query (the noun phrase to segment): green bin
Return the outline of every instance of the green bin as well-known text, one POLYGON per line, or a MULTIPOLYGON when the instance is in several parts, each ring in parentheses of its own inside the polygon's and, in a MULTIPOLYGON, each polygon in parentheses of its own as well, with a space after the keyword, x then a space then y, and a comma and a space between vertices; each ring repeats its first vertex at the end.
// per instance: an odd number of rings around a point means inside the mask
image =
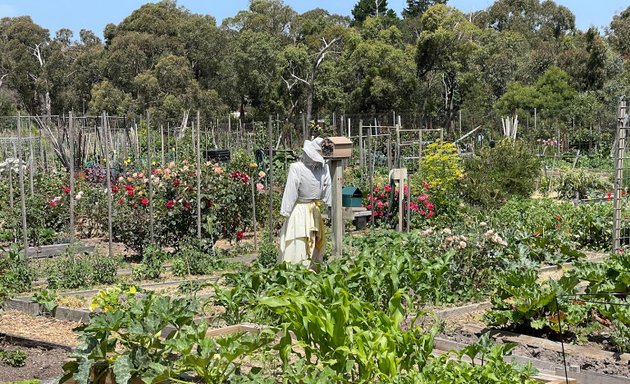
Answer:
POLYGON ((342 188, 342 207, 362 207, 362 192, 356 187, 349 186, 342 188))

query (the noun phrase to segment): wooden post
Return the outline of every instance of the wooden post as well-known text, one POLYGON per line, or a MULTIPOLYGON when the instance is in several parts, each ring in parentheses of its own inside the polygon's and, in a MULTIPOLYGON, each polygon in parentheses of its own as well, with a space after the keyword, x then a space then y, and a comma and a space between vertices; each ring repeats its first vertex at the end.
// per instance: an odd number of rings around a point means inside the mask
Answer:
POLYGON ((196 198, 197 212, 197 237, 201 240, 201 165, 200 132, 200 112, 198 109, 197 113, 196 124, 197 131, 196 129, 197 136, 196 147, 196 170, 197 194, 196 198))
POLYGON ((273 189, 274 185, 273 180, 273 156, 272 117, 273 116, 269 115, 268 120, 268 146, 269 144, 268 153, 268 165, 269 187, 269 232, 268 237, 269 243, 273 243, 273 189))
POLYGON ((348 138, 352 138, 351 125, 351 120, 349 117, 347 120, 347 127, 348 135, 347 133, 348 138))
POLYGON ((31 132, 30 125, 30 121, 29 119, 28 130, 29 134, 28 138, 29 144, 30 166, 29 178, 30 196, 32 200, 34 197, 34 180, 33 180, 35 168, 34 165, 35 160, 34 156, 33 141, 30 132, 31 132))
POLYGON ((342 255, 343 234, 344 228, 342 206, 342 183, 343 171, 342 160, 331 160, 332 176, 332 227, 333 249, 333 254, 337 257, 341 257, 342 255))
POLYGON ((70 172, 70 181, 69 179, 70 187, 69 199, 70 223, 70 244, 74 243, 75 239, 75 203, 74 199, 75 187, 75 182, 74 178, 75 170, 74 168, 75 164, 74 125, 74 117, 73 112, 70 112, 69 117, 68 134, 70 150, 69 168, 70 172))
POLYGON ((395 127, 396 133, 396 140, 395 155, 396 165, 399 169, 401 166, 401 160, 400 139, 400 125, 396 123, 395 127))
POLYGON ((362 176, 363 174, 364 161, 363 140, 363 122, 361 119, 359 122, 359 165, 361 172, 362 176))
POLYGON ((24 255, 25 259, 27 258, 28 242, 27 224, 26 217, 25 195, 24 186, 24 172, 22 164, 22 145, 21 122, 21 118, 20 113, 18 110, 17 133, 17 145, 18 149, 17 152, 19 171, 19 181, 20 195, 21 209, 22 227, 23 241, 24 255))
MULTIPOLYGON (((369 204, 373 204, 373 190, 374 192, 373 183, 374 165, 373 161, 374 157, 374 154, 372 150, 372 127, 368 131, 367 142, 368 150, 368 154, 371 155, 369 162, 368 170, 369 178, 369 195, 370 199, 369 204)), ((371 211, 372 212, 371 217, 371 224, 370 228, 372 228, 374 223, 374 209, 373 205, 371 211)))
POLYGON ((165 166, 165 143, 164 130, 163 125, 160 125, 161 137, 161 167, 164 168, 165 166))
POLYGON ((392 168, 392 163, 391 138, 391 133, 390 131, 387 135, 387 160, 388 170, 391 170, 392 168))
POLYGON ((151 165, 152 158, 151 154, 152 150, 151 145, 150 120, 150 113, 151 112, 147 111, 146 120, 147 118, 146 125, 147 153, 148 192, 149 208, 149 218, 150 240, 150 244, 154 244, 154 229, 153 206, 153 197, 152 172, 152 163, 151 165))
MULTIPOLYGON (((11 210, 12 214, 13 213, 14 203, 14 195, 13 178, 13 174, 12 165, 9 164, 9 169, 8 167, 9 175, 9 202, 11 210)), ((17 152, 15 142, 13 142, 13 158, 15 159, 17 155, 17 152)))
POLYGON ((40 167, 42 171, 46 171, 47 169, 44 153, 43 144, 42 133, 42 129, 40 126, 38 129, 39 146, 40 160, 40 167))
POLYGON ((102 115, 102 121, 101 126, 103 131, 101 136, 105 138, 105 157, 106 171, 107 193, 108 215, 108 254, 111 259, 113 256, 113 242, 112 219, 112 201, 111 170, 110 158, 109 149, 109 127, 107 123, 107 118, 105 113, 103 110, 102 115))

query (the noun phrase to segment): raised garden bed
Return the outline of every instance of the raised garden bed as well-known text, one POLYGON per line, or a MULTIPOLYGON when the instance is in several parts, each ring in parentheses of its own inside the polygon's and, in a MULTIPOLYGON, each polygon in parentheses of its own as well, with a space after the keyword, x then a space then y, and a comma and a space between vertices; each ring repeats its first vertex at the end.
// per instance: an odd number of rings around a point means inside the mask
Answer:
POLYGON ((564 376, 565 360, 568 375, 576 378, 579 384, 590 383, 607 384, 630 383, 630 354, 619 354, 591 346, 582 346, 556 342, 543 338, 520 334, 486 326, 480 319, 484 312, 489 307, 491 303, 479 303, 435 312, 438 317, 445 321, 445 330, 438 342, 437 347, 441 349, 460 349, 479 340, 480 335, 487 332, 497 342, 518 344, 512 353, 518 362, 525 363, 530 362, 538 369, 564 376), (562 352, 564 347, 564 357, 562 352))

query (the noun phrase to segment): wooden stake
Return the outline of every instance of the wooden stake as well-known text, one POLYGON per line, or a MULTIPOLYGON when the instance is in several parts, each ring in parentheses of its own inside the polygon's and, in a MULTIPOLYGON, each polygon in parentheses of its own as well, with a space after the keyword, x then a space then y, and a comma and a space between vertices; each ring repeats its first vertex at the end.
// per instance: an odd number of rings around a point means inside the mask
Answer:
POLYGON ((161 167, 164 168, 165 166, 165 143, 164 130, 163 125, 160 125, 161 135, 161 167))
POLYGON ((268 146, 269 144, 268 152, 268 165, 269 187, 269 232, 268 237, 269 243, 273 243, 273 178, 273 146, 272 117, 273 116, 269 115, 268 120, 268 146))
POLYGON ((201 160, 200 137, 200 113, 198 109, 197 113, 196 124, 197 143, 196 150, 196 168, 197 194, 196 198, 197 210, 197 237, 201 240, 201 160))
POLYGON ((147 147, 147 156, 148 188, 149 210, 150 238, 150 244, 154 244, 154 230, 153 207, 153 192, 152 179, 151 148, 150 120, 150 113, 151 112, 147 111, 146 120, 147 118, 146 125, 147 147))
POLYGON ((34 157, 33 143, 32 138, 30 132, 30 120, 27 121, 29 121, 28 130, 29 134, 28 138, 29 142, 29 157, 30 165, 29 170, 30 168, 29 177, 30 196, 32 200, 34 197, 34 180, 33 180, 35 168, 34 165, 35 158, 34 157))
POLYGON ((21 122, 21 118, 20 113, 18 110, 17 132, 18 150, 17 152, 19 168, 19 179, 20 197, 21 207, 22 225, 23 241, 24 255, 25 259, 27 258, 28 242, 27 224, 26 217, 25 195, 24 186, 24 173, 22 165, 22 145, 21 122))
POLYGON ((256 190, 254 181, 254 177, 251 177, 250 180, 251 187, 252 201, 252 222, 253 228, 254 246, 254 250, 256 251, 258 250, 257 241, 257 229, 256 208, 256 197, 255 199, 256 190))
POLYGON ((74 132, 74 117, 72 112, 70 112, 69 117, 69 123, 68 136, 70 148, 70 157, 69 161, 70 179, 69 181, 70 185, 69 202, 70 220, 70 244, 74 243, 75 239, 75 200, 74 202, 75 184, 74 175, 75 171, 74 167, 75 159, 74 132))

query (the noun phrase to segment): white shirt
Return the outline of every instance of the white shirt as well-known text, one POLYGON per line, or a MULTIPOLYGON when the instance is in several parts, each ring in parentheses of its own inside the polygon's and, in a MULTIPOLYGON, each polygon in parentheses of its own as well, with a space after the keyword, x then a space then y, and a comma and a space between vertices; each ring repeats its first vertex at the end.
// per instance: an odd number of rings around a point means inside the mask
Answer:
POLYGON ((305 201, 321 200, 325 202, 327 206, 331 206, 331 178, 327 164, 323 165, 319 163, 306 163, 301 160, 290 165, 281 205, 281 216, 289 217, 293 209, 298 200, 305 201))

